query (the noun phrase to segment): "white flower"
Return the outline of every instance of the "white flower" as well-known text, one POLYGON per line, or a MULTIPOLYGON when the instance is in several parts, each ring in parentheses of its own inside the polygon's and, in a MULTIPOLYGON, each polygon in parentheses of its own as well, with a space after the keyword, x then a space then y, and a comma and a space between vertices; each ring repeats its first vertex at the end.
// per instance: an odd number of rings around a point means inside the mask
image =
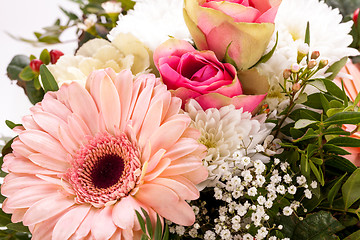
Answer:
POLYGON ((271 240, 277 240, 277 237, 276 236, 272 236, 268 239, 271 240))
POLYGON ((292 179, 290 175, 288 174, 287 174, 283 176, 283 178, 286 184, 287 182, 288 184, 292 182, 292 179))
POLYGON ((122 10, 121 6, 121 2, 112 1, 109 1, 102 3, 101 6, 107 14, 108 13, 120 13, 122 10))
MULTIPOLYGON (((278 10, 275 21, 275 29, 273 37, 268 48, 268 52, 274 45, 277 31, 279 38, 277 47, 271 58, 265 63, 259 65, 258 70, 270 79, 270 89, 266 100, 269 104, 270 109, 276 109, 285 98, 278 83, 284 84, 282 74, 284 69, 289 68, 291 64, 297 62, 297 50, 304 50, 302 46, 304 44, 307 21, 310 25, 310 52, 316 50, 320 51, 321 58, 327 58, 331 64, 345 56, 353 56, 358 54, 357 50, 347 47, 352 43, 352 38, 349 34, 353 21, 341 23, 342 19, 338 9, 333 9, 322 1, 316 0, 283 0, 278 10)), ((324 74, 325 69, 320 74, 324 74)))
POLYGON ((193 238, 196 238, 198 234, 198 233, 197 229, 193 228, 189 231, 189 235, 193 238))
POLYGON ((282 163, 281 162, 280 167, 283 172, 287 172, 287 168, 289 167, 289 163, 285 162, 286 163, 282 163))
POLYGON ((231 234, 230 230, 226 229, 223 229, 220 233, 221 238, 224 239, 231 239, 231 234))
POLYGON ((310 185, 312 189, 313 187, 313 189, 317 188, 317 182, 316 181, 312 181, 310 185))
POLYGON ((257 186, 262 187, 266 180, 264 176, 260 175, 256 175, 256 179, 255 182, 257 186))
POLYGON ((235 191, 232 192, 232 195, 234 199, 238 199, 239 197, 243 196, 243 193, 240 191, 235 190, 235 191))
POLYGON ((291 207, 287 206, 288 207, 284 207, 283 212, 283 213, 285 216, 289 216, 293 213, 293 209, 291 207))
POLYGON ((277 165, 280 163, 280 159, 276 158, 274 160, 274 164, 277 165))
POLYGON ((242 239, 245 240, 253 240, 254 237, 250 234, 248 233, 244 235, 243 235, 242 239))
POLYGON ((247 213, 247 208, 243 206, 241 207, 240 207, 237 209, 238 215, 242 217, 243 216, 247 213))
POLYGON ((241 227, 240 223, 236 222, 238 223, 233 223, 232 225, 232 229, 235 229, 233 230, 238 231, 241 227))
POLYGON ((288 192, 293 195, 296 193, 297 189, 293 184, 292 187, 291 185, 288 189, 288 192))
POLYGON ((285 194, 286 193, 286 189, 283 185, 279 185, 278 187, 277 185, 276 191, 281 194, 285 194))
POLYGON ((204 240, 215 240, 216 238, 216 236, 214 232, 209 230, 208 229, 205 233, 204 238, 204 240))
POLYGON ((60 86, 64 83, 68 83, 75 81, 84 87, 87 78, 93 70, 104 69, 110 67, 117 73, 125 69, 130 69, 134 75, 144 72, 150 65, 150 56, 149 51, 140 41, 130 34, 120 34, 111 42, 101 39, 94 39, 87 42, 77 51, 76 55, 64 55, 58 60, 56 64, 47 66, 60 86))
POLYGON ((312 192, 308 189, 307 188, 304 192, 306 198, 311 199, 312 197, 312 192))
POLYGON ((240 164, 241 164, 246 167, 247 166, 251 163, 251 158, 250 158, 246 156, 242 157, 240 160, 240 164))
POLYGON ((255 187, 251 187, 250 189, 249 187, 247 194, 250 196, 256 196, 257 192, 257 189, 255 187))
POLYGON ((153 51, 163 42, 172 37, 179 39, 191 40, 190 34, 183 17, 183 1, 177 0, 139 0, 134 7, 134 9, 129 11, 126 15, 120 14, 116 27, 112 29, 108 37, 111 40, 116 37, 120 33, 131 33, 143 42, 149 48, 153 51))
POLYGON ((300 186, 305 184, 306 183, 306 179, 305 176, 298 176, 296 179, 297 182, 300 186))
POLYGON ((257 202, 261 205, 264 205, 266 201, 266 198, 264 196, 260 196, 257 198, 257 202))
POLYGON ((211 108, 204 111, 198 103, 192 99, 186 105, 186 111, 193 121, 191 125, 202 133, 198 141, 202 143, 207 147, 207 154, 204 160, 204 165, 208 168, 209 174, 208 180, 198 186, 201 189, 205 187, 211 187, 215 185, 224 173, 219 169, 222 164, 226 163, 229 168, 228 171, 230 172, 238 165, 249 165, 253 159, 260 160, 264 162, 268 162, 270 158, 260 153, 256 152, 255 148, 258 144, 262 144, 275 125, 270 123, 265 123, 266 115, 260 115, 253 118, 249 112, 245 112, 241 109, 236 109, 232 104, 219 109, 211 108), (241 143, 243 147, 238 148, 241 143), (238 160, 241 155, 240 161, 238 160))
POLYGON ((274 201, 268 200, 266 201, 264 206, 268 209, 272 207, 273 203, 273 202, 274 201))
POLYGON ((177 235, 181 236, 184 235, 185 231, 185 227, 178 225, 177 225, 175 229, 176 229, 176 231, 177 235))

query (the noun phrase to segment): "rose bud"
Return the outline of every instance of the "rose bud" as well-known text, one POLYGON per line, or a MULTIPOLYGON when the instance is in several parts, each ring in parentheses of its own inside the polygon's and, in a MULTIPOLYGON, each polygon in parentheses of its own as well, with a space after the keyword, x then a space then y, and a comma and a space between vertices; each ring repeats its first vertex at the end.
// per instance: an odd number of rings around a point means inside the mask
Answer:
POLYGON ((39 73, 40 69, 40 67, 43 63, 42 61, 38 59, 35 59, 31 61, 29 65, 33 72, 39 73))
POLYGON ((320 59, 319 65, 319 69, 321 69, 328 65, 328 60, 324 59, 322 59, 321 61, 320 59))
POLYGON ((308 62, 308 67, 307 65, 308 69, 310 69, 314 68, 317 64, 316 60, 312 59, 308 62))
POLYGON ((298 92, 299 91, 301 87, 300 83, 294 83, 292 87, 292 91, 294 92, 298 92))
POLYGON ((60 57, 64 55, 64 53, 58 50, 51 50, 50 53, 51 63, 54 64, 57 62, 60 57))
POLYGON ((292 73, 290 69, 286 69, 283 71, 283 75, 284 79, 288 79, 291 75, 292 73))

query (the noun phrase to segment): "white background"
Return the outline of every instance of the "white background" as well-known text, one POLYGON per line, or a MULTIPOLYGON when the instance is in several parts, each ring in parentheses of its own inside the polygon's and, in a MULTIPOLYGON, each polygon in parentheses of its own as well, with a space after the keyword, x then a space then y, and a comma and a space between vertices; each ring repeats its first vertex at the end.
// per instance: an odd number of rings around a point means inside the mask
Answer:
POLYGON ((34 39, 33 31, 41 31, 42 28, 53 24, 58 17, 64 22, 67 18, 58 7, 61 6, 66 10, 70 10, 76 13, 81 13, 77 5, 70 1, 66 0, 10 0, 2 3, 0 9, 0 138, 3 136, 9 137, 15 135, 5 124, 5 120, 10 120, 16 123, 20 123, 21 117, 29 113, 29 109, 32 105, 24 94, 22 88, 18 87, 15 82, 11 82, 6 75, 6 69, 13 56, 20 54, 28 55, 33 54, 38 57, 43 48, 52 49, 58 49, 66 53, 72 54, 77 45, 75 32, 71 29, 66 31, 65 34, 61 40, 70 41, 69 43, 57 45, 49 45, 38 48, 36 48, 29 44, 15 40, 8 36, 6 32, 16 36, 34 39))

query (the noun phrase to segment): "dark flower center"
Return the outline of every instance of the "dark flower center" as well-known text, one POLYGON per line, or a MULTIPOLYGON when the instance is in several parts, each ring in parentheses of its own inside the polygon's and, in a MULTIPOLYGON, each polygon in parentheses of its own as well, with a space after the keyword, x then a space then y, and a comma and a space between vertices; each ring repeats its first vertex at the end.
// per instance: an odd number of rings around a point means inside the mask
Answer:
POLYGON ((99 159, 97 163, 94 167, 91 174, 91 178, 95 187, 98 188, 107 188, 117 183, 122 176, 124 171, 124 161, 120 156, 114 155, 107 155, 99 159))

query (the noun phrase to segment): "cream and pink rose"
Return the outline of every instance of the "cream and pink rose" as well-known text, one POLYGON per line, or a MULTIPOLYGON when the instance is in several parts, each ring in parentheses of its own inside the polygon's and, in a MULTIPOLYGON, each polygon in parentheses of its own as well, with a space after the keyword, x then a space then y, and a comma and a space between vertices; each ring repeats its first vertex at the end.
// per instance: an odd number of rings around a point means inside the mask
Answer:
POLYGON ((183 40, 170 39, 158 47, 154 53, 154 62, 160 73, 162 80, 172 92, 176 96, 182 99, 184 106, 188 99, 194 99, 200 104, 203 109, 214 108, 218 108, 228 105, 233 104, 237 109, 242 108, 246 111, 252 112, 261 102, 266 95, 244 95, 241 84, 237 76, 237 72, 234 66, 228 63, 221 63, 212 51, 198 51, 189 43, 183 40))
POLYGON ((274 30, 274 20, 281 0, 228 0, 224 1, 214 0, 185 0, 184 13, 185 21, 198 48, 202 50, 210 50, 214 51, 219 60, 223 60, 228 46, 228 54, 236 63, 239 70, 244 70, 254 65, 260 58, 263 54, 269 42, 274 30))

